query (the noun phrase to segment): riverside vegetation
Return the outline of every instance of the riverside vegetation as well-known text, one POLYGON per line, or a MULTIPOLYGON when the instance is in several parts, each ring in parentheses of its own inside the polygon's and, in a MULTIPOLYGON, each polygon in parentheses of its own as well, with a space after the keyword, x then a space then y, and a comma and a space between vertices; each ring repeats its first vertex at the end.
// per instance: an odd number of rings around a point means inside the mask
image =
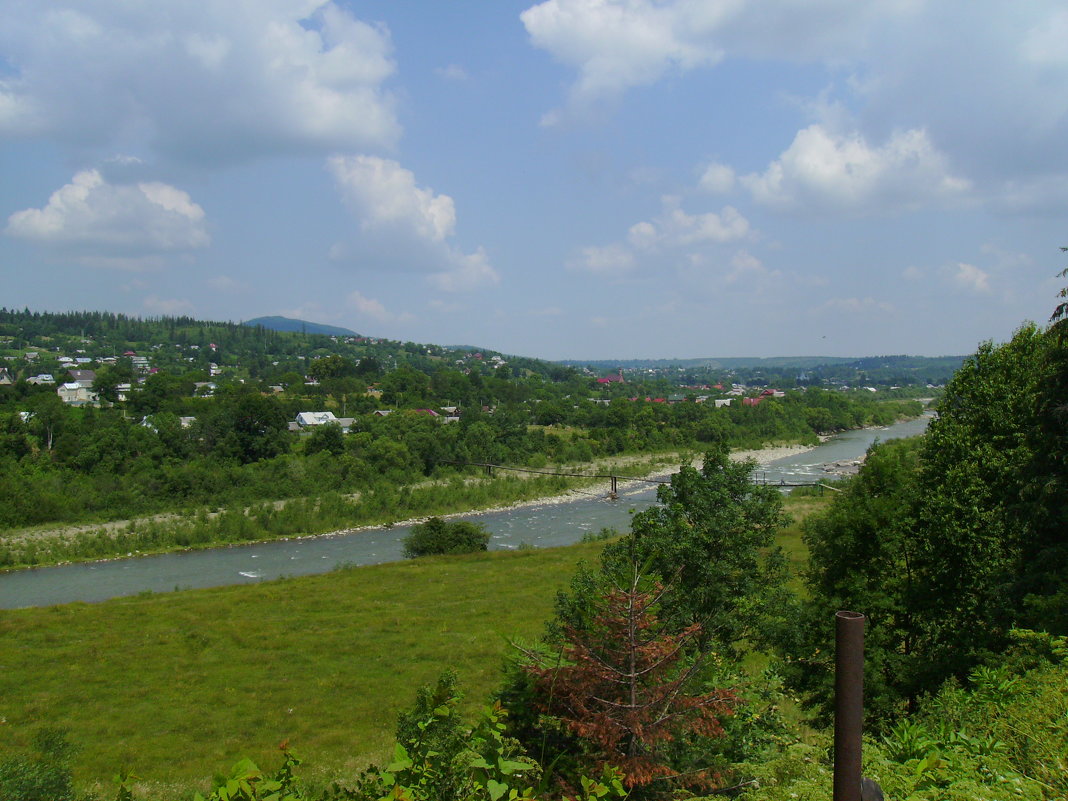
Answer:
POLYGON ((539 468, 583 465, 614 457, 699 451, 714 443, 746 448, 772 443, 815 443, 819 435, 919 414, 921 405, 903 396, 928 391, 922 387, 840 391, 804 384, 750 406, 737 397, 729 408, 695 401, 703 390, 678 386, 680 380, 730 383, 732 371, 710 367, 670 381, 657 375, 604 386, 578 370, 529 359, 497 359, 467 350, 276 332, 178 319, 143 321, 99 314, 41 315, 0 310, 0 353, 17 367, 15 382, 0 389, 0 569, 303 534, 508 504, 582 485, 582 479, 486 480, 468 462, 539 468), (65 406, 51 384, 31 384, 33 373, 52 369, 56 381, 71 377, 56 352, 87 352, 101 406, 65 406), (291 433, 289 425, 300 411, 330 411, 353 420, 348 434, 331 424, 291 433), (132 359, 145 358, 160 366, 139 383, 132 359), (458 422, 442 424, 443 410, 458 411, 458 422))
MULTIPOLYGON (((200 792, 222 799, 651 799, 736 794, 769 801, 830 798, 828 666, 835 608, 853 608, 868 614, 865 771, 894 799, 943 800, 1059 799, 1068 795, 1068 520, 1067 321, 1061 306, 1048 330, 1026 325, 1008 344, 984 344, 947 386, 937 419, 922 442, 875 446, 861 472, 833 499, 783 500, 774 490, 749 483, 747 467, 729 462, 725 443, 712 443, 701 471, 685 466, 660 493, 660 504, 635 515, 631 531, 615 539, 552 551, 439 557, 270 584, 3 614, 3 642, 21 644, 4 655, 3 698, 21 697, 0 732, 10 756, 0 767, 0 788, 27 798, 52 781, 65 800, 85 790, 127 799, 189 798, 188 786, 153 784, 121 771, 117 790, 95 782, 106 767, 85 773, 63 738, 45 729, 31 753, 33 732, 41 726, 69 725, 76 746, 111 750, 111 769, 189 764, 186 742, 208 750, 212 768, 243 753, 253 756, 200 792), (385 697, 362 679, 370 669, 396 675, 399 664, 424 673, 385 697), (370 751, 355 734, 362 703, 376 723, 370 751), (281 757, 267 757, 267 743, 287 739, 311 759, 305 768, 285 743, 281 757), (401 706, 420 683, 415 702, 389 727, 383 697, 401 706), (791 507, 808 511, 799 529, 788 525, 791 507), (496 645, 465 647, 487 631, 496 645), (323 707, 316 715, 302 713, 309 702, 323 707), (449 659, 431 649, 448 642, 449 659), (259 747, 233 742, 234 731, 259 747), (80 710, 87 694, 98 709, 80 710), (456 676, 438 669, 456 662, 456 676), (155 693, 175 699, 173 711, 155 693)), ((201 758, 185 780, 206 772, 201 758)))

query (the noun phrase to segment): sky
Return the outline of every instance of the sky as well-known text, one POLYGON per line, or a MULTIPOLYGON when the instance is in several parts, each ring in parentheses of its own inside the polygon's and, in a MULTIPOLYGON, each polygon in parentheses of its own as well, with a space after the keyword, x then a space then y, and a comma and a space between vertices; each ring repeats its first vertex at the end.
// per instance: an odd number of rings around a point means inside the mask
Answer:
POLYGON ((364 335, 447 345, 472 345, 547 359, 674 358, 795 355, 967 354, 983 340, 1005 341, 1026 320, 1044 323, 1056 304, 1068 237, 1068 9, 1061 0, 1014 3, 984 0, 524 0, 0 0, 0 306, 46 311, 105 310, 140 316, 183 315, 222 321, 281 315, 350 328, 364 335))

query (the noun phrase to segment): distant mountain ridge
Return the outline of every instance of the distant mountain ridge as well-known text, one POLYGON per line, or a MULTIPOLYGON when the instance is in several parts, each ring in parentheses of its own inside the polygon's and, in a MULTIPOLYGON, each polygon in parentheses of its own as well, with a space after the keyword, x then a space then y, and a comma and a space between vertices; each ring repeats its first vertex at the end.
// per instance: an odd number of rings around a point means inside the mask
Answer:
POLYGON ((259 326, 273 331, 345 336, 360 336, 357 332, 342 327, 334 326, 281 316, 264 316, 244 321, 242 325, 252 327, 259 326))

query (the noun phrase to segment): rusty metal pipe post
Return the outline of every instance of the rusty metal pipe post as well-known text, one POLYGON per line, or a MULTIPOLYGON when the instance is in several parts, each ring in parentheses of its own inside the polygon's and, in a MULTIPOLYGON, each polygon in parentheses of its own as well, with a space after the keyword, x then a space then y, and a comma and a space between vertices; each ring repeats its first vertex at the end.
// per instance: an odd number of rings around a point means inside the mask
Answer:
POLYGON ((838 611, 835 616, 836 638, 835 704, 833 801, 861 801, 861 773, 862 751, 864 638, 865 616, 851 611, 838 611))

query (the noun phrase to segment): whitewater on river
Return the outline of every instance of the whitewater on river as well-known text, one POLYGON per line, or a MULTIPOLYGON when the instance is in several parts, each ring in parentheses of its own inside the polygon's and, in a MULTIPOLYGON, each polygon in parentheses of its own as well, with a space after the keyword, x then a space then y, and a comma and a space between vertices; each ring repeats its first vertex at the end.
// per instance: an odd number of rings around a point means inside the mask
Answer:
MULTIPOLYGON (((282 577, 322 573, 347 565, 366 565, 402 560, 402 542, 411 530, 407 524, 244 545, 0 573, 0 609, 53 605, 78 601, 95 602, 133 594, 261 582, 282 577)), ((617 500, 593 491, 571 493, 565 501, 557 498, 507 509, 459 516, 481 523, 492 533, 489 549, 514 549, 527 546, 549 547, 573 544, 605 527, 628 531, 632 512, 643 509, 656 502, 656 483, 636 482, 621 485, 617 500)), ((919 435, 925 430, 929 416, 884 427, 845 432, 816 447, 758 464, 754 478, 769 483, 811 483, 833 477, 839 466, 859 461, 874 442, 919 435)))

